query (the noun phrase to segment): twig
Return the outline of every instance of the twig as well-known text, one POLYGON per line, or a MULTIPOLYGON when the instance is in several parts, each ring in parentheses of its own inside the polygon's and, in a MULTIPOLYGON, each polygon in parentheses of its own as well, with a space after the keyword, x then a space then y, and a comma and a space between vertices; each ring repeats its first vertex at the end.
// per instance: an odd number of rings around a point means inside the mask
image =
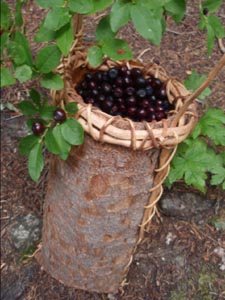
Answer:
POLYGON ((183 35, 186 33, 181 33, 170 29, 168 28, 167 27, 166 32, 172 33, 178 35, 183 35))
POLYGON ((222 53, 225 53, 225 47, 221 38, 219 38, 218 41, 219 47, 222 53))

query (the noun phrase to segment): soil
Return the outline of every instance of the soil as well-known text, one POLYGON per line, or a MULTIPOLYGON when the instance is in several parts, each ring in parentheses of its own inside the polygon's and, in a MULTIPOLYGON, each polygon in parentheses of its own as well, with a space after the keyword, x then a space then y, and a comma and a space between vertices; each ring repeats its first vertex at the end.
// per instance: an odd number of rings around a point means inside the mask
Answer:
MULTIPOLYGON (((159 209, 159 215, 154 217, 150 229, 137 249, 127 277, 127 284, 114 295, 92 293, 67 287, 54 279, 45 272, 36 261, 29 249, 26 253, 17 251, 13 245, 9 232, 10 227, 18 216, 34 212, 41 220, 43 211, 43 203, 46 189, 49 157, 47 155, 45 171, 37 184, 30 179, 27 170, 26 159, 18 153, 18 141, 26 132, 24 125, 24 118, 11 111, 4 109, 1 114, 1 241, 2 300, 35 300, 104 300, 108 299, 141 300, 220 300, 225 299, 225 229, 218 226, 225 218, 225 210, 224 193, 217 188, 208 187, 207 196, 200 194, 201 198, 196 198, 200 207, 205 200, 213 204, 193 215, 187 207, 185 216, 165 214, 159 209)), ((207 74, 223 54, 217 42, 211 57, 206 55, 205 33, 198 30, 198 1, 188 1, 188 12, 182 24, 176 26, 169 18, 167 30, 160 46, 153 46, 138 35, 130 24, 122 30, 121 35, 129 41, 137 58, 141 53, 141 59, 145 63, 154 58, 173 76, 184 80, 191 71, 196 70, 202 74, 207 74)), ((208 107, 225 108, 224 96, 225 70, 223 69, 216 79, 211 85, 212 93, 200 106, 200 114, 208 107)), ((39 88, 38 83, 34 81, 25 85, 19 84, 2 90, 1 98, 4 104, 10 103, 15 104, 27 97, 27 90, 32 87, 39 88)), ((31 41, 44 12, 35 5, 33 1, 29 1, 24 10, 28 27, 27 35, 31 41)), ((101 16, 97 15, 85 19, 84 36, 84 42, 93 42, 94 26, 101 16)), ((181 183, 176 183, 171 191, 165 190, 164 194, 173 198, 173 192, 189 195, 196 192, 192 187, 188 187, 181 183)), ((225 25, 225 6, 217 13, 225 25)), ((49 95, 46 90, 41 89, 42 95, 49 95)), ((38 49, 37 45, 33 44, 34 54, 38 49)), ((7 1, 10 5, 14 6, 14 1, 7 1)))

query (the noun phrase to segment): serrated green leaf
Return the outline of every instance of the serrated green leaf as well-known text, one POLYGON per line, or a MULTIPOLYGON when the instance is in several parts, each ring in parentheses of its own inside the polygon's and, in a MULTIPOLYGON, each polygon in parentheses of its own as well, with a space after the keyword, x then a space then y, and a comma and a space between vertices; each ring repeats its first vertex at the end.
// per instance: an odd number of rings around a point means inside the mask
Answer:
POLYGON ((52 73, 48 73, 43 76, 41 80, 41 85, 46 88, 48 89, 57 90, 61 90, 63 88, 64 84, 64 83, 60 75, 52 73))
POLYGON ((67 112, 72 115, 74 115, 77 111, 78 113, 78 108, 77 103, 73 102, 72 102, 65 104, 65 108, 66 112, 67 112))
POLYGON ((131 2, 127 2, 126 0, 118 0, 116 1, 115 1, 111 9, 110 16, 110 24, 113 32, 117 32, 118 30, 129 22, 130 18, 130 8, 132 4, 131 2))
POLYGON ((202 30, 206 27, 207 21, 206 22, 207 19, 203 13, 202 12, 201 10, 200 12, 200 16, 199 14, 200 18, 199 25, 199 29, 202 30))
MULTIPOLYGON (((184 83, 187 89, 191 91, 193 91, 197 89, 202 83, 205 80, 206 76, 204 75, 199 75, 197 71, 193 71, 188 77, 188 79, 184 80, 184 83)), ((202 100, 203 99, 207 96, 211 94, 211 90, 208 88, 207 88, 197 97, 202 100)))
POLYGON ((102 51, 102 48, 99 46, 92 46, 90 47, 89 47, 87 56, 89 64, 93 66, 94 67, 96 67, 101 64, 103 59, 104 55, 102 51))
POLYGON ((109 40, 105 40, 102 46, 103 53, 110 58, 114 60, 119 60, 132 59, 133 56, 130 48, 127 42, 123 40, 119 39, 111 39, 109 40))
POLYGON ((41 103, 41 98, 39 92, 33 89, 32 88, 29 92, 29 95, 33 102, 39 107, 40 107, 41 103))
POLYGON ((218 17, 213 15, 210 15, 208 18, 208 23, 214 31, 215 36, 218 38, 223 38, 225 36, 225 32, 224 27, 222 23, 218 17))
POLYGON ((83 143, 84 137, 84 131, 80 123, 76 120, 69 118, 67 118, 67 119, 65 122, 60 125, 62 135, 66 141, 72 145, 80 145, 83 143))
POLYGON ((62 135, 60 127, 62 125, 57 125, 55 128, 51 129, 51 128, 47 130, 45 137, 45 144, 48 151, 54 154, 58 155, 64 160, 66 160, 69 154, 71 147, 71 145, 65 141, 65 140, 62 135))
POLYGON ((64 56, 68 55, 70 49, 73 43, 74 39, 73 29, 72 26, 71 22, 70 22, 67 24, 58 31, 56 37, 56 43, 59 48, 64 56))
POLYGON ((93 0, 84 0, 86 1, 80 0, 69 0, 68 5, 69 9, 74 13, 82 14, 86 14, 92 11, 94 8, 93 0))
POLYGON ((186 9, 186 1, 184 0, 171 0, 171 1, 165 4, 165 8, 168 14, 172 16, 176 23, 179 23, 184 17, 186 9))
POLYGON ((15 24, 20 27, 24 24, 23 23, 22 10, 21 12, 22 8, 23 2, 19 0, 17 0, 15 8, 15 24))
POLYGON ((56 31, 63 27, 65 25, 70 21, 71 17, 67 8, 63 7, 53 7, 47 14, 45 18, 43 26, 48 29, 51 30, 56 31))
POLYGON ((139 5, 132 5, 131 10, 131 18, 137 31, 145 38, 150 41, 155 45, 159 45, 162 37, 162 31, 161 16, 160 18, 156 18, 154 14, 151 10, 146 10, 143 6, 139 5))
POLYGON ((1 24, 0 26, 1 30, 8 30, 9 26, 10 28, 11 21, 11 17, 10 10, 8 4, 2 1, 1 2, 1 7, 0 11, 1 15, 0 20, 1 24))
POLYGON ((32 52, 31 54, 30 46, 27 40, 27 39, 24 34, 19 31, 17 31, 16 30, 15 35, 14 41, 20 45, 24 48, 26 54, 26 58, 25 63, 30 66, 32 67, 33 63, 32 52))
POLYGON ((50 72, 58 66, 60 61, 61 55, 61 53, 59 49, 56 45, 49 45, 47 46, 46 46, 39 51, 36 60, 36 66, 37 68, 40 72, 45 74, 50 72))
POLYGON ((37 182, 39 178, 44 167, 44 160, 42 152, 42 144, 40 143, 36 144, 35 144, 33 148, 31 150, 29 154, 28 161, 28 166, 29 174, 34 181, 37 182))
POLYGON ((20 66, 15 69, 15 76, 21 83, 24 82, 25 82, 31 79, 32 77, 32 70, 30 66, 26 65, 22 65, 20 66))
POLYGON ((40 25, 40 26, 37 32, 34 37, 34 41, 37 43, 46 42, 55 40, 55 38, 57 34, 57 32, 53 30, 50 30, 45 27, 44 26, 44 20, 40 25))
POLYGON ((110 24, 110 16, 108 15, 102 18, 97 26, 95 34, 97 41, 101 42, 105 40, 112 39, 110 38, 114 39, 115 35, 115 34, 112 30, 110 24))
POLYGON ((25 63, 26 61, 26 53, 24 48, 23 45, 22 45, 18 43, 13 41, 9 41, 8 44, 7 48, 8 50, 8 55, 12 58, 16 65, 20 65, 25 63))
POLYGON ((93 9, 90 13, 92 14, 103 11, 104 10, 108 7, 113 3, 113 0, 93 0, 93 4, 94 8, 93 9))
POLYGON ((1 77, 0 79, 1 83, 1 87, 9 86, 15 84, 16 82, 15 78, 13 76, 9 70, 8 68, 2 67, 1 68, 1 77))
POLYGON ((198 129, 201 133, 203 135, 211 139, 216 145, 220 145, 225 146, 225 126, 224 128, 225 122, 225 115, 222 109, 215 109, 211 108, 213 109, 208 109, 205 114, 199 121, 197 125, 198 129))
POLYGON ((22 111, 22 113, 25 115, 29 116, 37 113, 38 111, 38 110, 31 101, 25 100, 21 102, 16 106, 22 111))
POLYGON ((53 120, 53 114, 56 109, 56 107, 54 106, 43 106, 40 108, 40 112, 39 110, 41 118, 45 120, 53 120))
POLYGON ((222 167, 217 168, 213 170, 211 170, 212 172, 212 174, 210 182, 211 185, 218 185, 222 184, 225 180, 225 168, 221 166, 222 167))
POLYGON ((202 6, 203 8, 207 8, 210 13, 211 11, 211 13, 216 11, 221 5, 222 4, 222 0, 207 0, 203 2, 202 6))
POLYGON ((39 143, 40 139, 39 137, 33 134, 26 136, 22 139, 20 140, 18 149, 21 154, 28 157, 31 150, 35 145, 39 143))
POLYGON ((45 8, 56 7, 60 7, 64 5, 64 0, 47 0, 49 1, 43 0, 35 0, 36 3, 41 7, 47 9, 45 8))

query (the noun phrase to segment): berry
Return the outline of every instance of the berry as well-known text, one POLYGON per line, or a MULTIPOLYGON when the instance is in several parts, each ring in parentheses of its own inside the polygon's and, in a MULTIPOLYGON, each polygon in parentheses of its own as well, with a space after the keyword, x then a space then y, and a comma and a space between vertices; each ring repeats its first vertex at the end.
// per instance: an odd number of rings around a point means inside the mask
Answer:
POLYGON ((110 68, 108 72, 108 75, 109 79, 114 80, 118 77, 119 72, 118 68, 114 67, 112 68, 110 68))
POLYGON ((135 88, 131 86, 128 86, 125 90, 126 95, 130 96, 134 95, 135 91, 135 88))
POLYGON ((166 89, 163 87, 161 87, 158 91, 157 89, 156 96, 161 99, 166 99, 167 97, 166 89))
POLYGON ((88 82, 89 81, 93 80, 93 74, 91 73, 87 73, 85 74, 85 78, 88 82))
POLYGON ((140 68, 135 68, 131 69, 130 73, 131 71, 131 75, 134 79, 135 78, 142 76, 142 72, 140 68))
POLYGON ((145 108, 139 108, 137 111, 137 115, 140 120, 142 120, 146 117, 147 113, 147 112, 145 108))
POLYGON ((126 105, 129 107, 135 107, 137 102, 136 98, 133 96, 131 96, 127 98, 126 101, 126 105))
POLYGON ((203 14, 206 15, 207 15, 209 11, 208 8, 205 7, 203 10, 203 14))
POLYGON ((66 119, 66 114, 64 110, 60 108, 59 108, 55 110, 53 114, 53 116, 54 120, 58 123, 61 123, 65 121, 66 119))
POLYGON ((161 80, 157 78, 152 78, 151 81, 150 85, 151 85, 153 89, 157 89, 156 90, 161 88, 162 84, 161 80))
POLYGON ((148 86, 147 85, 145 89, 146 91, 146 95, 149 96, 153 95, 153 91, 154 92, 152 87, 149 85, 148 86))
POLYGON ((138 90, 137 90, 136 94, 138 98, 142 98, 142 99, 146 97, 146 90, 144 89, 140 89, 138 90))
POLYGON ((43 132, 44 134, 45 128, 44 124, 40 121, 36 121, 32 123, 32 132, 36 135, 41 135, 43 132))
POLYGON ((113 95, 117 98, 121 98, 123 95, 123 89, 119 87, 116 87, 113 92, 113 95))
POLYGON ((138 88, 142 88, 146 87, 146 79, 143 77, 137 77, 135 81, 135 86, 138 88))
POLYGON ((106 82, 102 84, 102 89, 105 94, 110 94, 112 89, 112 86, 108 83, 106 82))

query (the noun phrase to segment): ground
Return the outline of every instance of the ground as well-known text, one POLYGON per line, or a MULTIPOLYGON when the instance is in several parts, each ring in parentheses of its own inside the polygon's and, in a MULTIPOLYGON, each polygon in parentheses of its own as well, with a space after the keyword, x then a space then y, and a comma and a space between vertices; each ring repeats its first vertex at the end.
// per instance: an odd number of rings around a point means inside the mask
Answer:
MULTIPOLYGON (((29 177, 27 171, 26 160, 17 152, 19 139, 25 133, 23 117, 16 117, 14 112, 5 109, 1 114, 2 118, 1 129, 2 136, 1 151, 1 217, 2 259, 1 263, 2 281, 2 299, 7 300, 23 299, 52 300, 104 300, 108 299, 143 300, 220 300, 225 299, 225 238, 224 229, 218 225, 225 217, 224 193, 217 188, 208 187, 206 195, 199 194, 192 188, 179 183, 175 184, 172 191, 165 191, 164 194, 173 198, 174 193, 186 193, 187 197, 191 193, 196 195, 197 207, 194 211, 187 203, 185 215, 167 213, 159 208, 160 215, 153 219, 149 233, 145 235, 144 239, 137 249, 127 277, 127 285, 115 295, 91 293, 66 287, 49 276, 38 264, 33 256, 23 259, 27 253, 17 251, 12 242, 9 229, 19 216, 34 212, 41 220, 43 211, 43 203, 47 183, 48 163, 40 181, 36 185, 29 177), (206 200, 210 205, 204 207, 206 200)), ((217 43, 211 57, 206 56, 205 33, 198 30, 197 1, 187 1, 190 2, 185 20, 178 26, 168 19, 168 27, 160 47, 154 47, 139 37, 131 25, 127 26, 121 33, 131 44, 136 57, 142 53, 141 59, 145 62, 153 58, 159 60, 161 65, 165 67, 168 73, 183 80, 190 71, 196 70, 202 74, 207 74, 222 55, 221 50, 217 43)), ((224 68, 215 81, 211 84, 212 94, 200 107, 200 114, 208 107, 225 108, 224 99, 225 70, 224 68)), ((35 81, 25 86, 20 85, 2 90, 2 98, 4 103, 16 103, 26 96, 27 88, 38 85, 35 81)), ((26 21, 28 25, 28 35, 31 40, 42 16, 42 11, 36 7, 32 1, 28 1, 28 6, 26 12, 26 21)), ((85 19, 84 36, 84 41, 89 42, 93 40, 94 24, 100 16, 96 16, 85 19)), ((224 24, 225 22, 225 6, 218 12, 224 24)), ((7 1, 12 5, 14 1, 7 1)), ((37 51, 35 44, 33 50, 37 51)), ((48 92, 42 90, 43 94, 48 92)))

